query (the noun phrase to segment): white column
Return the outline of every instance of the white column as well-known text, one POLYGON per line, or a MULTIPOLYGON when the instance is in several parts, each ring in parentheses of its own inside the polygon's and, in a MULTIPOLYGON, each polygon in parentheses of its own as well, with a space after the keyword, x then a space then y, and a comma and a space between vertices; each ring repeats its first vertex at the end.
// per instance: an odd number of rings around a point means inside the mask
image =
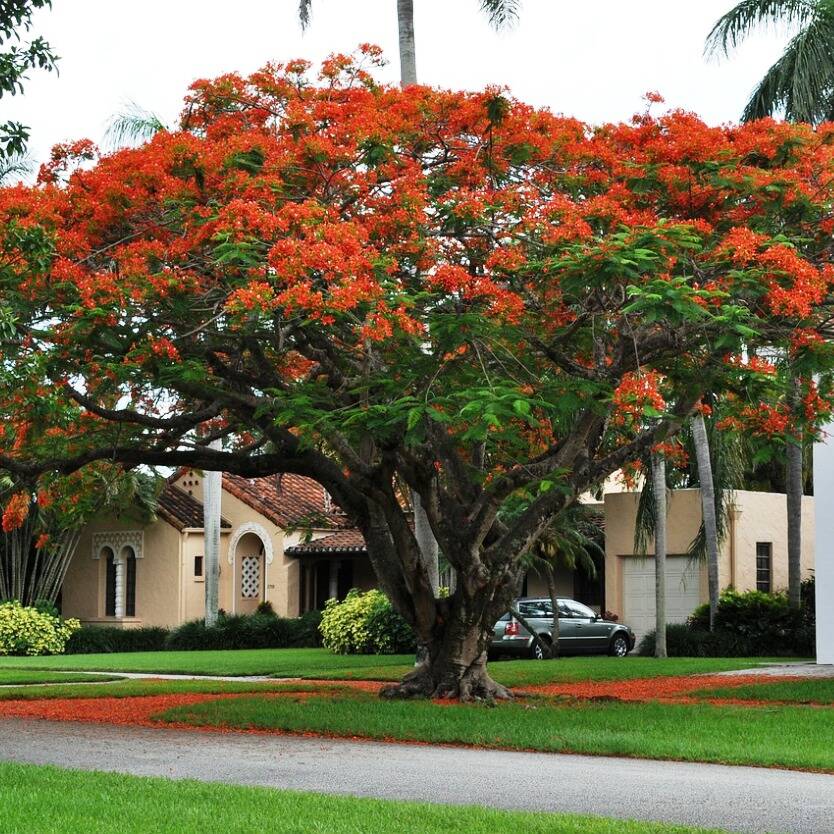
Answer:
POLYGON ((814 444, 815 559, 816 626, 817 664, 834 664, 834 423, 824 428, 828 436, 828 441, 814 444))
POLYGON ((340 564, 339 560, 331 560, 329 567, 329 598, 336 599, 338 598, 338 572, 340 564))
POLYGON ((124 556, 119 556, 114 560, 115 572, 115 618, 123 618, 125 614, 126 584, 125 579, 125 571, 126 561, 124 556))
MULTIPOLYGON (((204 475, 203 488, 204 528, 204 561, 205 625, 210 626, 216 623, 219 609, 220 535, 220 523, 222 480, 222 472, 206 471, 204 475)), ((213 441, 208 448, 219 450, 221 448, 220 441, 213 441)))

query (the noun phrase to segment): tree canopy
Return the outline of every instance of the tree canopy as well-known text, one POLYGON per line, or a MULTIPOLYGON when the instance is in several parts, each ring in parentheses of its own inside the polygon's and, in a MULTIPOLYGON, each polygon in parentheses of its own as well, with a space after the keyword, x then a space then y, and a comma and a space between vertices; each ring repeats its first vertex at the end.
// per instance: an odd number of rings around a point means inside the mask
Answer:
POLYGON ((178 131, 159 133, 142 146, 102 156, 88 141, 57 147, 35 186, 0 189, 0 412, 0 467, 22 484, 67 474, 98 460, 220 468, 250 476, 292 471, 318 479, 361 528, 382 587, 432 650, 431 691, 482 691, 484 678, 474 673, 488 630, 515 590, 520 561, 553 516, 583 491, 674 435, 707 391, 725 396, 727 417, 763 432, 781 430, 771 371, 756 358, 757 348, 789 349, 804 373, 805 412, 810 426, 824 417, 831 353, 827 333, 834 180, 834 130, 766 121, 711 128, 689 113, 639 114, 631 123, 592 126, 525 105, 498 88, 474 93, 380 86, 369 69, 380 53, 368 45, 357 57, 333 56, 313 80, 306 61, 271 65, 246 78, 234 74, 192 85, 178 131), (450 600, 435 600, 425 576, 400 494, 408 487, 419 494, 444 555, 459 573, 458 587, 450 600), (505 522, 499 511, 521 494, 527 507, 505 522), (222 452, 206 448, 217 436, 225 440, 222 452))

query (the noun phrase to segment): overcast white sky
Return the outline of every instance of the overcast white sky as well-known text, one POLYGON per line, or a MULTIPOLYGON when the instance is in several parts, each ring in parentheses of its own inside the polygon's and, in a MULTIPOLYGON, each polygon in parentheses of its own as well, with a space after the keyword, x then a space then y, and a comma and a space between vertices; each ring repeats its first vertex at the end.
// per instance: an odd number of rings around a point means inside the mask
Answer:
MULTIPOLYGON (((756 80, 777 56, 786 34, 773 32, 748 43, 729 62, 706 61, 703 56, 703 41, 713 22, 736 0, 524 0, 520 22, 509 31, 494 33, 480 13, 478 0, 415 0, 418 72, 421 82, 452 88, 478 89, 490 84, 507 84, 517 98, 592 122, 626 119, 642 107, 642 93, 659 89, 670 106, 693 110, 712 124, 735 120, 756 80)), ((398 79, 396 0, 314 0, 311 26, 303 35, 297 21, 297 0, 54 0, 53 10, 37 14, 34 32, 45 36, 62 58, 59 77, 33 73, 23 98, 4 100, 1 119, 16 118, 32 127, 31 154, 40 162, 54 143, 84 137, 101 142, 109 119, 130 100, 159 115, 173 125, 186 87, 195 79, 232 71, 249 72, 269 61, 303 57, 316 61, 333 51, 350 52, 361 42, 379 43, 391 60, 384 77, 393 82, 398 79)))

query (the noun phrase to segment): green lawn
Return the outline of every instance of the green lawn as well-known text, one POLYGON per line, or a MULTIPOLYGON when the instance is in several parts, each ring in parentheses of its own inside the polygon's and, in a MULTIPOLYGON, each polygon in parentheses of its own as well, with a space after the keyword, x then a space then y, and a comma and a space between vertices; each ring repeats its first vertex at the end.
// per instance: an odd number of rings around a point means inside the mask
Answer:
POLYGON ((789 702, 800 704, 834 704, 834 678, 810 679, 792 682, 767 682, 766 677, 761 683, 751 684, 741 686, 701 690, 693 694, 699 697, 708 698, 733 698, 764 701, 789 702))
POLYGON ((253 649, 247 650, 176 651, 69 655, 38 657, 0 657, 0 668, 84 671, 89 670, 169 674, 220 675, 238 676, 249 675, 270 675, 280 677, 314 677, 329 676, 362 677, 363 670, 370 668, 383 671, 381 679, 398 679, 414 660, 409 656, 337 656, 324 649, 253 649))
POLYGON ((79 673, 56 672, 33 670, 4 669, 0 667, 0 686, 15 686, 32 684, 102 682, 118 680, 117 676, 99 675, 94 675, 79 673))
MULTIPOLYGON (((259 649, 261 650, 119 653, 22 658, 18 657, 0 657, 0 669, 138 672, 166 674, 243 675, 263 675, 328 679, 364 678, 374 680, 398 680, 414 665, 412 656, 335 655, 324 649, 259 649)), ((509 686, 522 686, 561 681, 626 679, 651 676, 705 673, 748 668, 758 665, 763 659, 670 658, 662 661, 645 657, 611 658, 602 656, 565 658, 551 661, 503 661, 491 663, 490 670, 497 680, 509 686)))
POLYGON ((204 726, 223 726, 239 728, 272 728, 288 731, 438 743, 469 744, 486 747, 579 753, 815 769, 834 771, 834 711, 797 706, 750 707, 581 701, 577 702, 538 698, 524 703, 504 703, 492 708, 481 705, 440 705, 427 701, 382 701, 368 694, 350 693, 333 696, 264 698, 254 697, 208 702, 172 709, 162 714, 164 719, 204 726))
POLYGON ((30 765, 0 764, 0 793, 3 797, 2 831, 6 834, 76 834, 82 830, 86 834, 146 834, 163 831, 167 834, 249 834, 256 831, 266 834, 391 834, 445 834, 452 831, 468 834, 489 834, 500 831, 516 831, 528 834, 711 834, 705 829, 659 824, 617 821, 570 815, 495 811, 477 807, 459 807, 339 797, 283 791, 66 770, 30 765))

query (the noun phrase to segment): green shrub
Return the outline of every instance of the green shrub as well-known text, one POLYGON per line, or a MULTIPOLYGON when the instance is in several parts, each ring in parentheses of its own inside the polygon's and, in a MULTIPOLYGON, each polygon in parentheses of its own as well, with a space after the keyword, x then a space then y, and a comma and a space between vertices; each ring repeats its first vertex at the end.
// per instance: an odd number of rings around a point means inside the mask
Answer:
POLYGON ((65 650, 67 654, 82 654, 151 651, 160 651, 164 649, 166 639, 169 633, 167 629, 159 627, 124 629, 107 626, 84 626, 69 639, 65 650))
POLYGON ((165 641, 165 649, 172 650, 236 649, 310 647, 319 646, 318 624, 320 616, 319 612, 309 612, 302 617, 295 619, 280 618, 273 613, 255 613, 251 615, 220 615, 215 626, 206 627, 204 621, 198 620, 186 623, 170 632, 165 641))
MULTIPOLYGON (((671 657, 747 657, 767 654, 752 642, 738 636, 724 632, 710 632, 706 630, 692 628, 687 624, 667 624, 667 654, 671 657)), ((638 648, 638 654, 645 656, 654 656, 656 632, 652 630, 643 637, 638 648)))
POLYGON ((259 613, 233 616, 221 614, 215 627, 207 628, 202 620, 192 621, 172 630, 159 627, 124 629, 106 626, 85 626, 73 634, 66 647, 66 654, 77 654, 178 650, 235 649, 266 648, 307 648, 321 646, 321 640, 318 628, 321 617, 320 611, 311 611, 298 618, 291 619, 279 618, 273 613, 259 613))
MULTIPOLYGON (((814 654, 815 622, 813 607, 808 602, 813 599, 813 580, 803 583, 803 603, 800 609, 791 608, 785 593, 770 594, 757 591, 738 592, 730 588, 722 593, 716 614, 714 632, 709 632, 709 605, 705 604, 698 607, 685 624, 667 625, 667 653, 672 656, 714 657, 759 656, 810 656, 814 654)), ((639 646, 639 654, 650 656, 654 654, 655 633, 651 632, 644 637, 639 646)))
POLYGON ((343 601, 329 600, 322 615, 320 627, 323 645, 335 653, 344 654, 389 654, 410 652, 415 649, 416 643, 413 632, 404 619, 394 611, 389 600, 381 591, 375 589, 363 593, 353 588, 343 601))
POLYGON ((63 653, 68 640, 80 627, 80 622, 76 619, 63 619, 48 613, 44 613, 33 607, 23 607, 17 600, 0 604, 0 655, 34 656, 63 653))
POLYGON ((313 609, 297 618, 287 620, 288 632, 288 642, 287 647, 294 648, 306 648, 319 647, 323 644, 320 630, 320 625, 322 618, 322 612, 313 609))

